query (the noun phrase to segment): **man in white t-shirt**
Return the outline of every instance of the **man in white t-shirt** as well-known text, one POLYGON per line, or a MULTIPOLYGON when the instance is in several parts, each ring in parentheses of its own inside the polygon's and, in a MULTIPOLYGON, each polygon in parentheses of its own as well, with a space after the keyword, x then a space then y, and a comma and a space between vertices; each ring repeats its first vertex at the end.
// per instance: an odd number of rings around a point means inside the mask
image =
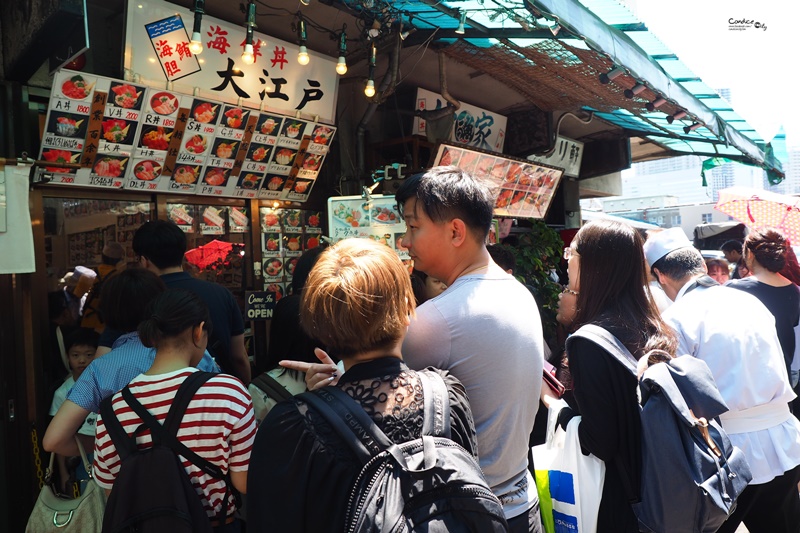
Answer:
POLYGON ((543 337, 537 305, 527 288, 493 262, 485 245, 493 214, 494 200, 487 186, 456 167, 436 167, 423 174, 408 178, 397 191, 396 198, 408 228, 401 245, 407 248, 416 268, 446 283, 447 288, 442 294, 422 304, 410 326, 402 350, 406 363, 416 369, 432 366, 448 370, 462 382, 470 399, 477 432, 480 464, 493 491, 502 501, 511 532, 540 531, 539 504, 535 485, 527 469, 528 442, 538 407, 543 363, 543 337))

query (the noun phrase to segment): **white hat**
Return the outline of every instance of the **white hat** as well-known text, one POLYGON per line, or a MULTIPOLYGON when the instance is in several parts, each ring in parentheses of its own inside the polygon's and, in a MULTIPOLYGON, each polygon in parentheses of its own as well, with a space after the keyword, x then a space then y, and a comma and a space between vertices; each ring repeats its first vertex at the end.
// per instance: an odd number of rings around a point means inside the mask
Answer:
POLYGON ((676 250, 694 247, 681 227, 674 227, 652 234, 644 244, 644 252, 649 265, 651 266, 671 252, 676 250))

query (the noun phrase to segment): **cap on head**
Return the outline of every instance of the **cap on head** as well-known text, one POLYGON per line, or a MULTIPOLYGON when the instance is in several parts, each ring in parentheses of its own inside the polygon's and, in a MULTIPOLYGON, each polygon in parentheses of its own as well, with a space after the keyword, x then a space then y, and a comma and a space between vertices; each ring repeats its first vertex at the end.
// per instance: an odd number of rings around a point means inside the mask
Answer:
POLYGON ((106 256, 113 259, 121 260, 125 255, 125 250, 122 245, 117 242, 112 241, 105 245, 102 251, 102 255, 106 256))
POLYGON ((682 228, 677 227, 675 228, 670 228, 654 234, 644 243, 644 252, 647 260, 650 266, 654 265, 656 262, 671 252, 681 249, 694 247, 686 235, 682 228))

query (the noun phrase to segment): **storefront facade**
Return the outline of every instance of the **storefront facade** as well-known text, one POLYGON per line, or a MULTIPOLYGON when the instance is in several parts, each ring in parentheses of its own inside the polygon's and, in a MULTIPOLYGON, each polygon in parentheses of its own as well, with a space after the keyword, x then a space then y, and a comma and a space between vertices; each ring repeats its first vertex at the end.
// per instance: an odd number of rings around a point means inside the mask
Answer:
MULTIPOLYGON (((172 220, 185 228, 192 250, 217 240, 231 246, 198 274, 229 288, 245 310, 248 291, 289 291, 293 261, 324 236, 349 235, 354 215, 330 206, 328 198, 354 196, 355 213, 362 207, 357 197, 384 192, 389 197, 403 178, 432 164, 471 164, 470 169, 495 180, 501 191, 498 217, 535 217, 564 228, 580 225, 579 200, 584 179, 613 175, 634 160, 658 156, 631 148, 631 138, 648 132, 630 132, 609 121, 592 120, 594 111, 629 104, 620 87, 602 100, 562 77, 548 98, 545 73, 529 69, 547 59, 538 47, 513 51, 513 44, 483 48, 475 42, 514 37, 478 23, 478 10, 469 17, 467 36, 457 41, 460 14, 435 6, 437 27, 422 24, 427 12, 394 11, 390 1, 354 14, 349 3, 315 4, 297 11, 296 2, 279 2, 280 17, 256 11, 253 35, 254 64, 241 63, 240 52, 247 39, 248 15, 208 0, 201 20, 202 54, 169 55, 181 46, 171 19, 177 12, 185 39, 192 37, 197 1, 108 2, 86 1, 86 16, 76 15, 71 1, 14 2, 13 14, 2 23, 5 76, 0 75, 0 171, 28 180, 31 268, 0 275, 0 392, 4 414, 0 431, 0 530, 21 531, 38 489, 46 457, 40 446, 58 370, 47 298, 74 267, 96 268, 103 245, 114 240, 125 248, 125 263, 136 263, 130 242, 134 229, 147 220, 172 220), (89 53, 51 75, 44 61, 51 55, 69 59, 55 38, 47 39, 55 20, 68 17, 88 21, 89 53), (307 44, 310 60, 305 71, 295 58, 307 44), (347 74, 337 74, 338 56, 347 57, 347 74), (377 95, 364 96, 371 80, 377 95), (92 159, 82 161, 92 145, 92 159)), ((258 371, 266 366, 268 320, 247 320, 249 352, 258 371)), ((572 54, 597 71, 611 64, 606 56, 570 48, 572 54)), ((560 46, 556 32, 516 28, 519 34, 560 46)), ((372 234, 396 246, 399 229, 372 234)), ((652 87, 640 95, 639 107, 654 99, 652 87)), ((390 201, 373 216, 392 216, 390 201)), ((3 244, 2 254, 15 254, 13 245, 3 244)), ((531 21, 542 18, 521 6, 531 21)), ((675 114, 677 99, 664 108, 675 114)), ((630 70, 622 79, 636 81, 630 70)))

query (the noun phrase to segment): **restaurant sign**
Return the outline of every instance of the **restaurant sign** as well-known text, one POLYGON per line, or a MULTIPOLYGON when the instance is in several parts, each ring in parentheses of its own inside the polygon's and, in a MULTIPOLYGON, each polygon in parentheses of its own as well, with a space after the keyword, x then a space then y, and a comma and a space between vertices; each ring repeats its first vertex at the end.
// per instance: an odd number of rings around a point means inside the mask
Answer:
POLYGON ((272 318, 274 308, 277 301, 276 293, 268 291, 246 291, 245 310, 245 319, 258 321, 270 319, 272 318))
POLYGON ((229 23, 204 14, 201 31, 203 52, 195 57, 189 49, 189 38, 184 24, 193 20, 193 13, 186 8, 161 0, 148 0, 128 3, 124 65, 127 73, 138 83, 155 88, 170 90, 244 107, 293 115, 299 113, 309 118, 317 117, 320 122, 334 123, 339 77, 335 72, 336 58, 309 51, 310 63, 302 66, 296 61, 300 46, 254 31, 253 44, 255 63, 247 65, 241 58, 245 45, 246 31, 244 25, 229 23))
MULTIPOLYGON (((497 152, 502 152, 506 133, 507 117, 462 102, 460 107, 455 113, 455 121, 449 140, 455 142, 481 149, 497 152)), ((419 88, 417 92, 416 110, 435 110, 446 106, 447 102, 441 95, 419 88)), ((427 122, 417 116, 414 120, 413 135, 426 135, 427 122)))
POLYGON ((47 181, 57 184, 241 198, 260 198, 305 201, 314 185, 335 133, 335 127, 269 112, 260 112, 215 100, 191 96, 129 82, 62 69, 55 74, 39 159, 44 162, 37 170, 35 181, 47 181))

